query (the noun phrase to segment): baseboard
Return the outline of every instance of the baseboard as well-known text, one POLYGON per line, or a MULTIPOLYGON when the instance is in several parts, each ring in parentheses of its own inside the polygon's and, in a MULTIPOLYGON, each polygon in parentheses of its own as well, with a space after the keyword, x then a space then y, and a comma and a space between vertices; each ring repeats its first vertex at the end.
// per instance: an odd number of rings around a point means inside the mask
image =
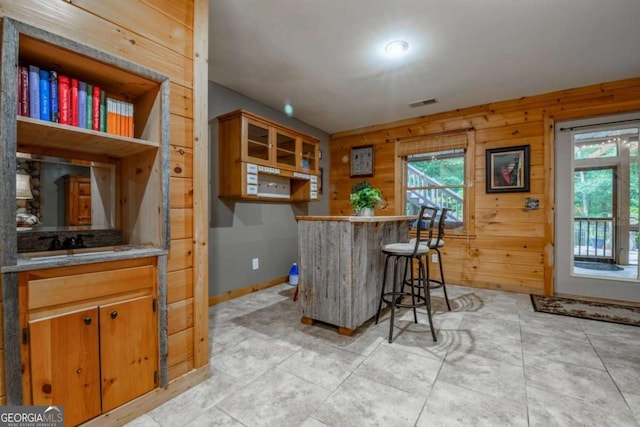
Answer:
POLYGON ((283 276, 278 278, 265 282, 259 284, 251 285, 247 287, 226 292, 226 293, 214 296, 209 298, 209 306, 213 305, 249 294, 254 292, 272 287, 285 282, 288 280, 288 276, 283 276))
POLYGON ((155 408, 188 390, 210 377, 210 369, 208 364, 188 373, 170 382, 166 388, 158 388, 111 411, 90 420, 83 424, 82 427, 86 427, 121 426, 145 414, 155 408))

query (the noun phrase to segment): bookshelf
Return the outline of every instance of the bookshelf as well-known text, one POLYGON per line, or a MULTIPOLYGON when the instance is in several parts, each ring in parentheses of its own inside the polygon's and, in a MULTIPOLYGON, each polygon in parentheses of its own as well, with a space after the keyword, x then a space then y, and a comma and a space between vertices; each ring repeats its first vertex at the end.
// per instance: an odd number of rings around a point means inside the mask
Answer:
MULTIPOLYGON (((31 308, 27 303, 30 285, 25 277, 48 277, 52 283, 66 280, 91 292, 103 285, 107 289, 130 286, 126 290, 103 300, 103 305, 130 300, 141 292, 134 288, 141 282, 136 278, 142 267, 149 272, 144 293, 157 300, 159 306, 143 320, 157 326, 156 348, 167 349, 166 318, 166 274, 169 243, 169 102, 170 81, 167 77, 132 62, 4 16, 1 21, 0 82, 0 178, 4 184, 0 188, 0 258, 4 338, 4 368, 7 405, 32 405, 31 378, 35 378, 27 361, 30 354, 40 354, 40 349, 23 344, 19 333, 31 320, 31 308), (123 247, 97 255, 62 260, 54 255, 48 260, 45 246, 44 256, 37 260, 18 254, 16 218, 16 161, 18 153, 64 158, 68 161, 94 161, 108 164, 113 175, 103 181, 116 184, 91 190, 92 210, 105 206, 115 210, 113 226, 122 231, 123 247), (32 65, 99 86, 108 96, 131 104, 134 110, 133 137, 129 137, 18 115, 18 79, 21 65, 32 65)), ((154 350, 151 355, 157 360, 157 381, 152 381, 152 387, 166 386, 168 379, 167 354, 154 350)), ((52 313, 61 317, 74 303, 60 299, 76 297, 68 293, 49 290, 51 296, 58 299, 52 313)), ((68 394, 55 396, 52 404, 83 405, 77 400, 86 398, 81 389, 74 389, 68 394)), ((123 392, 119 405, 138 397, 123 392)), ((45 231, 52 236, 64 232, 64 227, 45 231)), ((99 300, 97 295, 85 299, 95 305, 99 300)), ((32 230, 19 233, 43 232, 36 227, 32 230)), ((115 353, 127 348, 112 348, 115 353)))

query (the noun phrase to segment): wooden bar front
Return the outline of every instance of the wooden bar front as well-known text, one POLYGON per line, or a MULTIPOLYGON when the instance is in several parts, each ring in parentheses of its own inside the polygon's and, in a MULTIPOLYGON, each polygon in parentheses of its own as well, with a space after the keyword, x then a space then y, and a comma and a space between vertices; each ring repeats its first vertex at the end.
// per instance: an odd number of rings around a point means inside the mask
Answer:
POLYGON ((351 335, 356 328, 364 323, 376 314, 383 279, 384 263, 381 246, 388 243, 408 241, 411 217, 403 216, 384 216, 368 217, 346 216, 298 216, 299 238, 299 283, 298 287, 299 311, 305 324, 319 321, 338 326, 340 334, 351 335))

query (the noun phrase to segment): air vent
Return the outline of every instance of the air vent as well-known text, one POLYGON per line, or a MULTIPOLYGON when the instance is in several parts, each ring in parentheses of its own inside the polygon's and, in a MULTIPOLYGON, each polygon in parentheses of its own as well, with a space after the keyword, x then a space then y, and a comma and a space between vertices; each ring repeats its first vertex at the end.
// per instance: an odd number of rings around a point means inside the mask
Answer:
POLYGON ((437 99, 433 98, 430 99, 422 100, 410 103, 409 106, 413 108, 415 108, 427 105, 433 104, 438 102, 437 99))

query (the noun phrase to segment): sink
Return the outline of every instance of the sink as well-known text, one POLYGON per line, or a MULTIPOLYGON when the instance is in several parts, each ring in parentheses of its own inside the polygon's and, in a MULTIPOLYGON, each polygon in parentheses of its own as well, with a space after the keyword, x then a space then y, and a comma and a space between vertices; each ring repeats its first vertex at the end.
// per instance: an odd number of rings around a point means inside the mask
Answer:
POLYGON ((75 253, 69 256, 76 257, 87 256, 94 255, 98 255, 103 254, 116 252, 115 251, 113 248, 112 250, 108 250, 100 251, 89 252, 75 253))
POLYGON ((71 255, 64 254, 63 255, 59 255, 41 256, 37 256, 33 257, 27 255, 26 257, 31 260, 35 261, 36 260, 50 260, 66 258, 70 256, 71 255))
POLYGON ((105 247, 87 248, 77 249, 73 249, 53 251, 49 251, 26 253, 21 253, 20 256, 32 261, 45 260, 54 260, 68 258, 92 256, 97 256, 124 250, 123 248, 116 249, 116 247, 110 246, 105 247))

